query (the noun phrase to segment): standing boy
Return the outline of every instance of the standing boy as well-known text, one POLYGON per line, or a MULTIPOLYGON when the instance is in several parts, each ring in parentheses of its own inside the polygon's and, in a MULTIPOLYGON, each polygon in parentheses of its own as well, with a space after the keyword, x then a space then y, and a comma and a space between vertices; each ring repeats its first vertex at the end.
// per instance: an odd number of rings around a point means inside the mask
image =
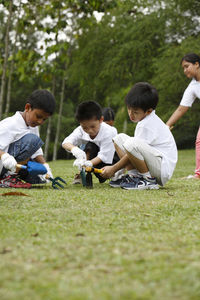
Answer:
MULTIPOLYGON (((109 125, 103 122, 102 110, 99 104, 93 101, 88 101, 80 104, 77 109, 75 117, 80 124, 69 136, 64 139, 62 146, 66 151, 70 151, 76 158, 74 165, 80 168, 84 165, 84 166, 89 167, 94 167, 101 168, 107 165, 113 164, 113 159, 115 151, 114 145, 112 140, 116 135, 116 131, 109 125)), ((99 174, 95 174, 98 178, 100 183, 104 182, 106 179, 102 178, 99 174)), ((74 183, 81 183, 80 176, 76 176, 74 183)))
POLYGON ((177 160, 177 148, 173 137, 167 125, 154 113, 158 102, 158 95, 156 89, 148 83, 140 82, 133 86, 125 98, 125 102, 127 106, 129 116, 131 121, 137 123, 134 138, 122 133, 113 138, 116 150, 120 158, 119 162, 112 166, 107 166, 103 168, 103 178, 110 178, 117 171, 125 167, 128 171, 128 175, 125 175, 116 181, 111 181, 110 184, 113 187, 121 187, 125 189, 157 189, 159 188, 158 184, 163 186, 171 177, 175 168, 177 160))
POLYGON ((22 112, 18 111, 11 117, 5 119, 0 122, 0 187, 23 188, 30 188, 32 183, 44 183, 46 180, 41 180, 38 176, 32 177, 27 173, 17 168, 17 163, 22 164, 26 164, 31 159, 37 162, 44 164, 47 170, 47 174, 53 177, 49 166, 44 159, 41 147, 43 143, 39 136, 38 126, 42 125, 45 120, 52 115, 55 109, 55 100, 53 95, 48 90, 35 90, 28 98, 26 102, 24 111, 22 112), (26 182, 21 181, 22 178, 26 182))

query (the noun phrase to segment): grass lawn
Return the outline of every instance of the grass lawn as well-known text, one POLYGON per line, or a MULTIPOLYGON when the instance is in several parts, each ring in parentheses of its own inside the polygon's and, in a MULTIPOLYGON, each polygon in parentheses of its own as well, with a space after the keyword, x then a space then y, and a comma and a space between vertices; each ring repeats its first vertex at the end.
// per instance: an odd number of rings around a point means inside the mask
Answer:
MULTIPOLYGON (((29 196, 0 196, 0 300, 12 299, 19 300, 82 300, 87 299, 94 300, 115 299, 157 299, 161 300, 170 299, 200 299, 200 182, 196 180, 182 180, 181 178, 193 172, 195 155, 193 150, 179 151, 179 160, 173 178, 167 183, 165 187, 158 190, 136 191, 128 191, 110 188, 108 183, 100 184, 94 179, 94 188, 89 190, 79 185, 71 185, 76 170, 72 166, 72 161, 58 161, 50 163, 55 176, 60 176, 66 179, 68 184, 64 190, 53 190, 50 184, 43 189, 19 190, 29 196)), ((7 189, 0 189, 1 194, 12 190, 7 189)))

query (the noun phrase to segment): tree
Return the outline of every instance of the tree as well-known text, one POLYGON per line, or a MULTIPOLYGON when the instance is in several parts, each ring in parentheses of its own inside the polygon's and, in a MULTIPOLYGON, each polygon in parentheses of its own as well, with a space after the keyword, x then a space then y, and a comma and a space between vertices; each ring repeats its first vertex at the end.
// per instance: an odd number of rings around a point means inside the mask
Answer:
POLYGON ((9 33, 11 22, 13 6, 13 2, 14 1, 10 0, 9 5, 9 12, 6 27, 5 45, 4 57, 3 68, 1 80, 0 100, 0 120, 2 116, 3 105, 4 95, 4 93, 6 82, 6 74, 8 58, 9 50, 9 33))

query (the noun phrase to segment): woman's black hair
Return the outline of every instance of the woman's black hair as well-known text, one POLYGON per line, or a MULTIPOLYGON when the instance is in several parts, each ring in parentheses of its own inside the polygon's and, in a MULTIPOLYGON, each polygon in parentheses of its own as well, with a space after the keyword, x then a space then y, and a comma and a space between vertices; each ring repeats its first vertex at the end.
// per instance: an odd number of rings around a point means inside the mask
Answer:
POLYGON ((200 66, 200 56, 194 53, 189 53, 185 55, 184 56, 181 60, 181 65, 183 61, 186 61, 190 63, 195 64, 197 62, 198 62, 200 66))

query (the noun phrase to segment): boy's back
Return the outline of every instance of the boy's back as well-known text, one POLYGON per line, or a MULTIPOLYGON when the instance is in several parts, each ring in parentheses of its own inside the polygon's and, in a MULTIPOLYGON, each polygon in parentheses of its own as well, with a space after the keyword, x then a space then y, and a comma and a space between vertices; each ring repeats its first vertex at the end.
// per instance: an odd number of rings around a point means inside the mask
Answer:
POLYGON ((172 174, 176 164, 177 160, 177 149, 175 141, 173 136, 168 126, 156 115, 155 111, 152 111, 149 115, 139 122, 138 122, 136 127, 134 136, 142 140, 155 149, 162 153, 162 165, 161 170, 163 181, 165 183, 165 178, 169 179, 169 174, 172 174))
POLYGON ((153 112, 142 120, 142 121, 138 122, 136 127, 134 136, 142 139, 148 144, 154 147, 163 153, 170 157, 171 155, 168 151, 172 150, 172 157, 176 155, 176 151, 173 152, 174 149, 176 149, 176 144, 173 136, 167 125, 156 115, 155 111, 151 111, 153 112))

